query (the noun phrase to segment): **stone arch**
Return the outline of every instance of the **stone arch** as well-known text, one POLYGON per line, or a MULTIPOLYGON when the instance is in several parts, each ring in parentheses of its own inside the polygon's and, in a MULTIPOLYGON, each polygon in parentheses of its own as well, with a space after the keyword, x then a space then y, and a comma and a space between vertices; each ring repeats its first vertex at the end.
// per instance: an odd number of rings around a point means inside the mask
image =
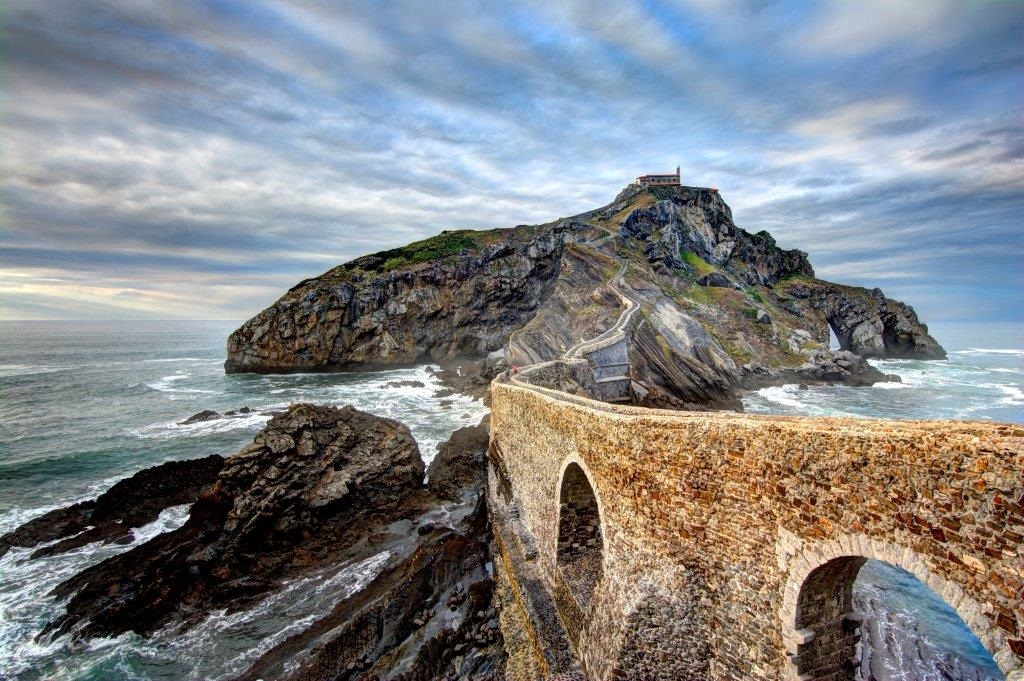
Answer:
POLYGON ((856 657, 860 622, 852 610, 852 589, 859 570, 869 558, 888 563, 912 574, 953 609, 971 632, 980 640, 1009 681, 1024 679, 1016 659, 1000 630, 984 615, 981 605, 959 586, 932 572, 924 561, 912 549, 858 535, 849 535, 835 540, 812 543, 790 560, 780 615, 783 627, 783 636, 788 658, 784 679, 854 679, 854 667, 850 662, 856 657))
POLYGON ((605 542, 602 507, 591 476, 582 461, 572 458, 563 463, 559 477, 556 497, 558 505, 555 563, 562 579, 582 611, 588 605, 604 572, 605 542))

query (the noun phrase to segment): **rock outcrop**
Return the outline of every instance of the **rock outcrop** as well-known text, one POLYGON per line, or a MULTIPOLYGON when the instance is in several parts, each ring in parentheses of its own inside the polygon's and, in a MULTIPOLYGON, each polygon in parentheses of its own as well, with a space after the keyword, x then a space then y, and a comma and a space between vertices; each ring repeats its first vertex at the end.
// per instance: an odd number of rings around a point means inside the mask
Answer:
POLYGON ((119 482, 95 499, 52 511, 34 519, 0 537, 0 557, 12 547, 27 547, 56 542, 34 552, 33 557, 62 553, 96 541, 129 541, 133 530, 155 520, 166 507, 193 503, 203 491, 215 481, 223 465, 223 458, 216 454, 200 459, 168 462, 139 472, 119 482))
MULTIPOLYGON (((739 280, 750 286, 762 285, 772 286, 782 278, 791 275, 815 276, 804 251, 779 249, 771 235, 764 231, 751 234, 733 225, 731 210, 715 189, 680 187, 676 188, 656 188, 649 191, 658 199, 651 207, 634 209, 621 223, 618 231, 624 239, 635 239, 644 244, 644 255, 659 271, 695 270, 686 253, 693 254, 709 265, 729 268, 739 280)), ((719 273, 706 285, 729 286, 731 281, 719 273)), ((644 190, 637 188, 632 196, 640 195, 644 190)))
POLYGON ((483 356, 504 346, 510 333, 531 319, 556 279, 564 242, 564 230, 553 227, 535 232, 526 228, 470 235, 466 233, 447 234, 407 247, 410 257, 381 254, 363 257, 295 286, 270 307, 235 331, 229 338, 226 371, 274 373, 360 369, 407 365, 426 360, 440 361, 483 356), (444 254, 438 259, 422 260, 423 255, 444 254))
MULTIPOLYGON (((945 351, 928 333, 927 326, 920 322, 913 308, 901 302, 886 298, 879 288, 869 290, 818 281, 793 280, 783 291, 794 299, 795 309, 812 318, 822 318, 833 330, 842 347, 865 357, 888 358, 941 359, 946 357, 945 351)), ((827 336, 828 328, 819 324, 819 334, 827 336)))
POLYGON ((449 441, 441 446, 429 469, 431 498, 440 504, 417 521, 416 539, 384 568, 366 587, 340 602, 329 614, 267 652, 241 676, 242 681, 269 678, 317 681, 324 679, 502 679, 505 659, 492 579, 487 512, 483 496, 485 470, 484 459, 489 437, 485 425, 457 430, 449 441))
POLYGON ((409 512, 403 503, 422 489, 424 467, 415 442, 405 425, 345 407, 341 409, 299 404, 271 420, 251 444, 226 460, 215 483, 204 491, 191 508, 188 521, 182 527, 88 569, 58 586, 54 594, 61 598, 71 596, 65 615, 48 625, 48 630, 73 633, 77 636, 108 636, 130 631, 148 633, 170 620, 184 620, 204 614, 214 607, 238 608, 275 587, 279 580, 338 554, 338 548, 366 533, 368 525, 388 521, 409 512))
POLYGON ((833 383, 845 384, 852 387, 869 386, 881 382, 901 382, 900 376, 892 374, 884 374, 860 356, 848 351, 817 350, 811 356, 808 361, 798 367, 778 369, 758 364, 746 364, 741 367, 742 383, 745 388, 752 389, 775 385, 791 384, 795 383, 803 385, 833 383))
MULTIPOLYGON (((505 660, 491 575, 488 518, 484 502, 485 456, 489 437, 486 424, 457 430, 432 461, 429 487, 417 446, 405 425, 353 409, 298 404, 272 419, 248 446, 226 460, 214 456, 200 461, 213 470, 198 495, 185 525, 87 569, 55 588, 54 596, 69 599, 65 614, 49 624, 41 635, 69 633, 77 639, 113 636, 129 631, 147 635, 168 623, 185 630, 218 609, 242 610, 294 579, 374 559, 381 563, 367 585, 342 599, 324 616, 267 651, 241 678, 338 679, 490 678, 500 676, 505 660)), ((152 487, 160 481, 173 484, 169 474, 198 468, 196 462, 175 462, 147 470, 119 484, 88 506, 94 520, 112 513, 127 523, 156 514, 158 505, 180 503, 182 498, 152 487), (116 509, 113 500, 123 504, 139 500, 145 508, 132 512, 116 509), (154 494, 147 506, 139 496, 154 494)), ((50 523, 33 522, 13 533, 13 546, 76 530, 66 519, 82 511, 80 505, 54 513, 50 523)))
MULTIPOLYGON (((834 329, 843 349, 864 357, 939 358, 946 356, 910 307, 879 292, 817 280, 804 251, 780 249, 768 232, 749 233, 733 224, 731 211, 716 190, 692 187, 645 187, 630 185, 605 207, 545 225, 484 232, 449 232, 409 246, 360 258, 300 284, 230 335, 226 371, 286 372, 367 369, 432 360, 448 368, 457 387, 479 394, 504 366, 521 367, 552 360, 613 327, 624 310, 623 299, 636 300, 643 313, 631 318, 628 375, 596 378, 616 381, 615 399, 622 400, 621 386, 631 385, 628 400, 649 406, 697 408, 739 408, 739 390, 749 384, 737 368, 745 364, 773 368, 775 377, 789 378, 829 345, 829 329, 834 329), (620 286, 613 283, 623 265, 625 274, 620 286)), ((585 381, 574 382, 585 392, 585 381)))

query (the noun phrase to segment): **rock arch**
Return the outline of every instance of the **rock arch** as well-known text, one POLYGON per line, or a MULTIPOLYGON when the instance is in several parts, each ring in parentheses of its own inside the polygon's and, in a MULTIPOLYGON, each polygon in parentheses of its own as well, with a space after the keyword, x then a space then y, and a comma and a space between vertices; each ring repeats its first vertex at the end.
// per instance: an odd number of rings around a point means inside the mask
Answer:
POLYGON ((860 622, 852 609, 853 584, 861 567, 870 559, 885 562, 908 571, 952 607, 967 627, 983 644, 1008 679, 1016 678, 1009 673, 1017 668, 1014 656, 999 629, 984 615, 981 605, 959 586, 932 572, 924 561, 912 549, 858 535, 849 535, 837 539, 812 543, 789 562, 787 579, 783 592, 781 617, 788 660, 785 678, 844 680, 854 678, 860 622))
POLYGON ((585 610, 591 599, 604 570, 605 542, 602 520, 601 505, 594 486, 581 461, 567 460, 562 466, 556 497, 558 501, 557 538, 555 561, 559 573, 581 610, 585 610))

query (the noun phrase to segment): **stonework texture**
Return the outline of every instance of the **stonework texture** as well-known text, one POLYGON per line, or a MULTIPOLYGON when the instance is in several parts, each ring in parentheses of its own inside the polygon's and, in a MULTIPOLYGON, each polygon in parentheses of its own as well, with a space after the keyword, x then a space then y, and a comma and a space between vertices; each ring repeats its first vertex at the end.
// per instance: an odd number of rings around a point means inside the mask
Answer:
POLYGON ((500 381, 492 385, 491 449, 501 455, 491 460, 491 496, 499 489, 514 522, 493 519, 497 529, 532 547, 523 563, 540 574, 585 675, 595 679, 839 679, 852 678, 851 659, 859 634, 849 603, 850 587, 864 558, 880 559, 912 572, 955 609, 1012 681, 1024 679, 1024 427, 989 423, 754 416, 731 413, 684 413, 610 405, 500 381), (598 504, 601 570, 591 598, 573 599, 558 559, 562 479, 577 468, 584 473, 598 504))

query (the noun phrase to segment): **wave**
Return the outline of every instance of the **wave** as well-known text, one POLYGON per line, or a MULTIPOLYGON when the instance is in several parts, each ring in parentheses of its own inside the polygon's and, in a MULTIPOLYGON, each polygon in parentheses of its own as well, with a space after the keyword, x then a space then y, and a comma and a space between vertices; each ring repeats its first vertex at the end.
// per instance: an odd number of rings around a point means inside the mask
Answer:
POLYGON ((222 433, 242 429, 255 431, 266 423, 273 417, 269 414, 252 412, 248 414, 231 416, 225 416, 195 423, 185 424, 178 422, 168 422, 153 424, 141 428, 129 429, 126 434, 142 439, 161 439, 168 440, 183 437, 202 437, 217 433, 222 433))
POLYGON ((1019 387, 1010 385, 998 384, 994 384, 996 388, 1003 392, 1005 396, 999 400, 999 403, 1011 405, 1024 405, 1024 392, 1019 387))
MULTIPOLYGON (((78 650, 67 635, 48 641, 36 641, 35 637, 42 625, 60 614, 63 606, 47 594, 58 584, 91 566, 183 525, 188 516, 188 504, 165 509, 153 522, 133 531, 132 541, 122 544, 106 544, 94 542, 65 553, 29 560, 29 556, 37 549, 55 542, 29 548, 13 548, 0 559, 0 573, 5 574, 0 593, 0 643, 3 647, 0 656, 0 678, 15 678, 30 671, 49 678, 66 678, 73 675, 54 670, 44 671, 57 655, 69 661, 88 658, 89 654, 78 650)), ((102 639, 90 643, 88 648, 106 647, 110 639, 102 639)))
POLYGON ((950 354, 963 355, 981 355, 986 354, 1007 355, 1024 356, 1024 350, 1014 349, 975 348, 969 348, 962 350, 954 351, 950 354))
POLYGON ((186 380, 191 378, 191 374, 179 371, 174 374, 160 378, 156 381, 145 384, 151 389, 165 393, 194 394, 220 394, 219 391, 195 388, 180 388, 175 385, 178 381, 186 380))
POLYGON ((28 365, 13 364, 0 364, 0 376, 7 377, 13 377, 26 376, 51 373, 72 369, 78 367, 66 366, 28 365))

